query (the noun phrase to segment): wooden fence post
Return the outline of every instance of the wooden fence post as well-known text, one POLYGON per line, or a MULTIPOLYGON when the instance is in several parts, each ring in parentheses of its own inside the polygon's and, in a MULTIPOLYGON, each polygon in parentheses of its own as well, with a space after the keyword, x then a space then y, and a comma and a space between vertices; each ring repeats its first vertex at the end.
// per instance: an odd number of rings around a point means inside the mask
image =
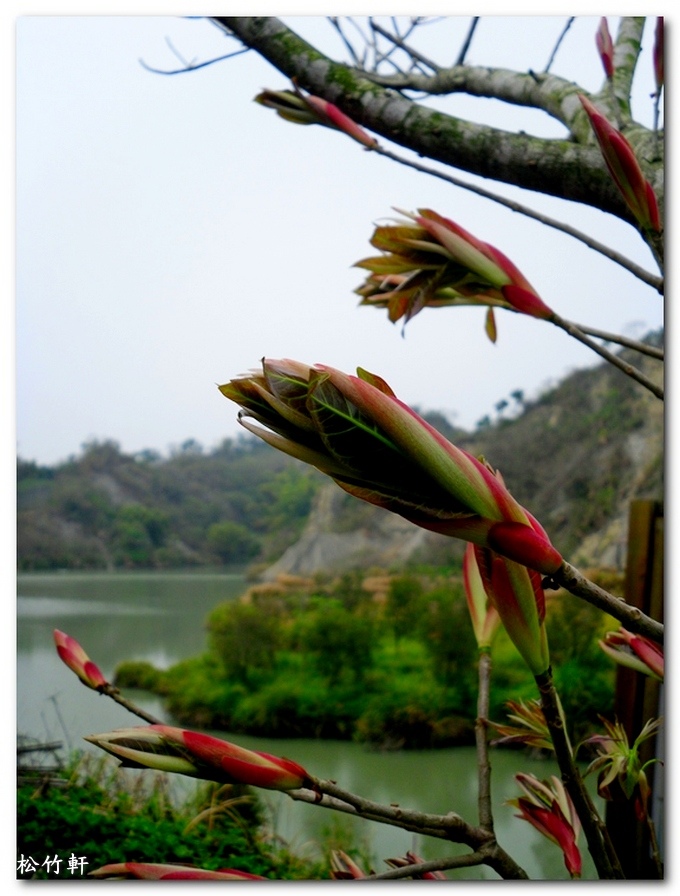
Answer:
MULTIPOLYGON (((631 503, 629 518, 628 549, 624 591, 625 601, 658 620, 663 622, 664 519, 662 502, 649 500, 636 500, 631 503)), ((622 798, 607 803, 606 822, 626 875, 630 879, 653 879, 659 877, 650 856, 650 840, 647 826, 637 820, 631 802, 622 798)), ((646 721, 662 714, 662 684, 649 677, 619 665, 617 672, 615 700, 615 715, 625 728, 630 744, 637 737, 646 721)), ((653 791, 649 811, 653 805, 660 850, 663 857, 663 795, 664 785, 663 766, 655 762, 645 770, 653 791)), ((640 751, 642 762, 663 755, 663 731, 657 736, 645 742, 640 751)))

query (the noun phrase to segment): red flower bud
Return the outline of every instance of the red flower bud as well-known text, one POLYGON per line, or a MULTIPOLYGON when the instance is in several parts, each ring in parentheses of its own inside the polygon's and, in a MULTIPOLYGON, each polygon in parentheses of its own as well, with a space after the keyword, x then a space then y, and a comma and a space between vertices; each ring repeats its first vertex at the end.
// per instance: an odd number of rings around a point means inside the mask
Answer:
POLYGON ((601 152, 610 174, 631 212, 642 227, 658 232, 661 228, 658 206, 655 194, 651 186, 645 178, 634 151, 629 142, 584 95, 579 94, 579 98, 587 114, 600 147, 601 152))
POLYGON ((596 45, 608 80, 613 77, 614 69, 614 61, 613 59, 614 51, 612 39, 609 31, 606 18, 602 16, 596 35, 596 45))
POLYGON ((95 690, 108 683, 97 666, 90 659, 78 642, 68 635, 58 630, 54 630, 54 637, 59 657, 76 674, 83 684, 95 690))
POLYGON ((124 862, 105 865, 90 872, 88 876, 101 879, 177 880, 267 880, 264 877, 233 869, 208 870, 188 865, 165 863, 124 862))
POLYGON ((656 21, 655 32, 655 37, 653 51, 653 61, 655 81, 658 95, 664 83, 664 17, 658 17, 656 21))

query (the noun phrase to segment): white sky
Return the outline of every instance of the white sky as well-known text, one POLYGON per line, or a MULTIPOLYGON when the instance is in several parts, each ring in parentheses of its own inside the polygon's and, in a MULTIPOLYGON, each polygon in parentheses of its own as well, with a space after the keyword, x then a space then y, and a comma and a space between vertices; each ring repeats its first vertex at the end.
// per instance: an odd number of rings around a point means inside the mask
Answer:
MULTIPOLYGON (((171 78, 148 72, 139 61, 165 70, 179 65, 166 40, 188 59, 206 59, 239 47, 208 22, 174 17, 26 16, 17 21, 16 276, 16 448, 19 456, 50 465, 78 452, 86 440, 113 438, 126 451, 169 448, 193 437, 208 448, 237 433, 236 409, 214 386, 257 365, 263 355, 331 364, 351 372, 358 364, 383 376, 403 399, 422 408, 443 410, 456 424, 469 428, 518 387, 529 397, 575 368, 597 363, 597 357, 549 324, 498 311, 498 343, 493 346, 484 334, 482 309, 425 310, 402 332, 379 311, 360 307, 353 292, 364 276, 352 263, 375 252, 368 246, 374 223, 398 208, 432 207, 508 254, 552 307, 567 319, 636 336, 662 323, 662 302, 657 293, 582 245, 464 191, 371 154, 338 132, 289 124, 251 100, 262 87, 287 88, 286 79, 254 53, 171 78)), ((542 70, 566 17, 483 19, 468 58, 472 63, 542 70)), ((654 270, 650 255, 630 226, 592 210, 500 187, 496 189, 574 224, 654 270)), ((594 42, 597 18, 578 21, 565 41, 552 70, 596 91, 604 78, 594 42)), ((538 114, 461 97, 436 104, 465 116, 546 135, 561 135, 557 124, 538 114)), ((651 29, 646 36, 635 110, 642 122, 651 123, 651 29)), ((425 51, 443 61, 457 53, 468 17, 426 31, 447 49, 425 51)), ((330 28, 320 17, 287 20, 314 43, 324 34, 331 52, 338 46, 330 28)))

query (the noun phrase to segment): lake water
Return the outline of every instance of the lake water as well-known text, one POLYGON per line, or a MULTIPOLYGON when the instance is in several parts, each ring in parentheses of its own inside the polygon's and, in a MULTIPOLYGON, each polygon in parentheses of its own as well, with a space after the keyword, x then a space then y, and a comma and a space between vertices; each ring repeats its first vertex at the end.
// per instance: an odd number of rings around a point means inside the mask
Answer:
MULTIPOLYGON (((76 638, 108 678, 122 659, 145 659, 162 668, 205 650, 204 617, 218 603, 236 598, 246 587, 241 575, 221 572, 187 573, 95 573, 23 574, 18 577, 17 732, 45 741, 60 740, 68 749, 94 749, 81 740, 81 736, 143 723, 108 699, 86 689, 57 657, 52 632, 56 627, 76 638)), ((317 776, 336 780, 341 787, 373 800, 436 813, 454 811, 472 822, 476 821, 476 767, 473 747, 428 751, 373 752, 357 744, 339 741, 277 740, 214 732, 247 747, 293 758, 317 776)), ((314 855, 325 838, 360 840, 371 855, 375 871, 385 869, 381 859, 401 855, 410 849, 428 859, 467 850, 463 847, 414 836, 389 826, 369 823, 292 800, 282 794, 261 791, 272 829, 301 854, 314 855)), ((554 764, 509 751, 493 750, 492 757, 495 829, 499 842, 533 878, 566 880, 567 876, 560 850, 519 819, 504 801, 519 794, 512 775, 519 770, 544 778, 557 772, 554 764)), ((158 718, 173 722, 154 695, 134 694, 135 701, 158 718)), ((459 879, 496 878, 495 874, 484 867, 458 871, 459 879)), ((596 877, 583 841, 584 878, 596 877)))

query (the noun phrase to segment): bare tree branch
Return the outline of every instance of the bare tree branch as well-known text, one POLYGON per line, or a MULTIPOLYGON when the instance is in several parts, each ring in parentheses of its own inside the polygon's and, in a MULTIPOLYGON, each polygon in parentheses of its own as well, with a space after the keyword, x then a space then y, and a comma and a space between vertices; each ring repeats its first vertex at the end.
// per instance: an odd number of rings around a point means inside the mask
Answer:
POLYGON ((385 872, 370 875, 368 879, 372 881, 379 880, 395 880, 416 877, 428 872, 437 871, 443 871, 458 868, 477 866, 486 862, 486 853, 482 850, 471 853, 424 862, 395 868, 385 872))
POLYGON ((492 834, 494 830, 491 797, 491 767, 489 762, 487 729, 489 716, 490 682, 491 672, 491 654, 487 648, 479 652, 478 677, 479 684, 477 708, 477 718, 475 724, 475 731, 478 773, 478 814, 480 827, 492 834))
POLYGON ((595 342, 574 324, 553 313, 552 322, 570 335, 586 345, 610 363, 618 368, 625 374, 638 382, 659 399, 664 399, 664 389, 636 368, 627 362, 619 355, 612 353, 602 345, 595 342))
POLYGON ((455 63, 456 66, 461 66, 464 64, 467 53, 469 49, 480 18, 479 16, 474 16, 472 20, 471 24, 455 63))
MULTIPOLYGON (((273 17, 216 17, 214 21, 260 54, 290 79, 295 78, 301 87, 334 103, 358 123, 394 142, 431 159, 496 180, 594 206, 631 222, 631 215, 613 184, 598 150, 594 145, 580 145, 572 140, 544 139, 521 133, 512 133, 456 118, 418 103, 375 82, 366 73, 332 60, 298 36, 281 21, 273 17)), ((551 108, 556 116, 572 123, 581 122, 585 134, 586 122, 577 97, 579 86, 550 77, 517 74, 476 69, 474 74, 486 81, 486 91, 493 82, 494 95, 519 97, 522 88, 530 97, 543 90, 546 95, 537 108, 551 108), (554 87, 547 90, 546 81, 554 87)), ((463 65, 455 70, 469 93, 483 95, 474 89, 470 70, 463 65)))
POLYGON ((475 852, 484 851, 484 861, 505 879, 526 879, 526 873, 496 842, 493 834, 469 824, 453 811, 444 816, 407 809, 394 805, 383 805, 344 790, 332 781, 314 779, 316 792, 306 789, 286 791, 292 799, 397 827, 427 836, 467 845, 475 852), (319 792, 323 797, 319 801, 319 792))
POLYGON ((573 237, 627 270, 643 282, 654 288, 663 295, 664 283, 663 278, 646 270, 622 254, 575 228, 565 223, 538 212, 523 204, 509 199, 482 187, 461 180, 447 173, 390 151, 378 144, 372 151, 414 169, 443 180, 488 199, 514 211, 573 237))
POLYGON ((375 31, 393 43, 401 49, 406 51, 411 58, 425 65, 435 72, 439 71, 440 67, 435 63, 411 47, 406 44, 405 40, 398 36, 390 33, 376 22, 372 21, 372 26, 375 31))
POLYGON ((582 825, 590 853, 601 879, 623 879, 624 875, 606 827, 593 804, 574 759, 573 753, 566 733, 558 696, 554 686, 552 672, 549 668, 544 674, 535 677, 541 698, 541 707, 549 729, 563 783, 571 798, 582 825))
POLYGON ((607 342, 618 344, 622 346, 627 347, 658 360, 664 360, 665 354, 664 350, 640 341, 627 338, 621 335, 608 332, 578 324, 577 327, 584 333, 590 336, 602 339, 607 342))
POLYGON ((572 565, 564 561, 559 570, 550 577, 555 584, 559 585, 572 594, 585 600, 616 619, 629 631, 644 635, 657 643, 663 644, 664 638, 664 625, 646 615, 639 609, 628 604, 624 600, 609 593, 589 580, 572 565))
POLYGON ((185 63, 181 68, 169 70, 164 70, 158 69, 149 65, 141 58, 139 61, 143 68, 155 74, 169 75, 182 74, 200 69, 243 54, 250 51, 250 47, 244 47, 233 52, 198 63, 185 63))
POLYGON ((570 29, 576 17, 572 16, 568 18, 568 19, 555 45, 544 70, 544 74, 548 73, 550 69, 563 40, 570 29))

